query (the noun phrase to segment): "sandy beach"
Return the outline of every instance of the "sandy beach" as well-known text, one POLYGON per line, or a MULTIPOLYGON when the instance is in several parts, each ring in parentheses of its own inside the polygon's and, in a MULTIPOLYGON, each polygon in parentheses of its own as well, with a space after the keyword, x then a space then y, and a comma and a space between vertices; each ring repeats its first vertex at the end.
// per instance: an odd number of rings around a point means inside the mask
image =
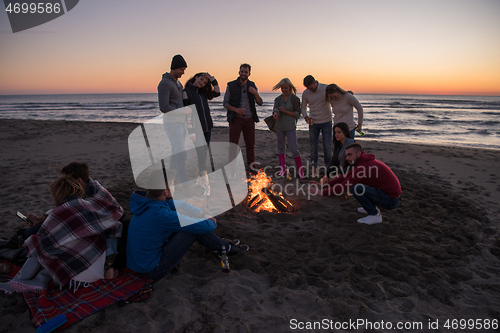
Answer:
MULTIPOLYGON (((155 283, 153 292, 147 300, 122 306, 114 305, 64 330, 68 332, 274 332, 304 331, 355 332, 435 332, 468 331, 444 327, 447 320, 500 320, 500 153, 496 150, 366 141, 357 140, 369 152, 388 165, 400 179, 403 191, 401 205, 394 211, 382 211, 384 222, 376 225, 358 224, 357 200, 318 196, 309 198, 297 192, 287 197, 296 207, 294 214, 256 213, 241 205, 218 216, 217 235, 229 238, 238 238, 250 246, 250 252, 230 258, 232 270, 229 274, 222 274, 219 261, 199 245, 193 246, 182 262, 178 272, 155 283), (329 323, 328 329, 299 330, 312 322, 329 323), (367 323, 354 327, 341 324, 358 321, 367 323), (392 323, 392 331, 379 325, 392 323), (432 331, 431 326, 437 322, 439 328, 432 331), (398 323, 403 325, 408 329, 396 329, 398 323)), ((71 122, 57 121, 0 120, 0 197, 0 238, 9 238, 21 225, 15 211, 42 214, 53 206, 48 190, 49 183, 59 175, 57 168, 75 160, 89 163, 91 176, 108 189, 126 210, 135 186, 128 154, 127 137, 139 125, 134 123, 71 122)), ((0 332, 34 332, 27 307, 21 295, 2 295, 0 299, 0 332)), ((257 131, 256 160, 264 166, 276 166, 278 162, 275 134, 269 131, 257 131)), ((297 141, 304 160, 309 158, 308 132, 299 132, 297 141)), ((214 128, 212 141, 227 141, 229 128, 214 128)), ((491 332, 499 330, 481 328, 473 332, 491 332)), ((274 180, 278 185, 296 181, 274 180)), ((288 155, 288 165, 294 160, 288 155)))

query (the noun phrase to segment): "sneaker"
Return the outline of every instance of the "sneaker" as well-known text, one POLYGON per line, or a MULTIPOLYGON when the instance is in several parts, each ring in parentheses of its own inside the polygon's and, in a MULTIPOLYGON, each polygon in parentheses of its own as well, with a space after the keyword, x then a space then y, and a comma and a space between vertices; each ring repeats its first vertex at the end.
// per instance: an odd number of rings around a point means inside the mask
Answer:
MULTIPOLYGON (((233 245, 229 244, 229 250, 227 251, 227 255, 230 256, 236 255, 237 254, 241 252, 245 252, 249 250, 249 246, 247 245, 233 245)), ((220 259, 222 256, 222 255, 219 251, 218 255, 220 259)))
POLYGON ((235 255, 241 252, 245 252, 249 250, 249 246, 247 245, 237 245, 231 246, 230 244, 230 248, 227 254, 230 256, 235 255))
MULTIPOLYGON (((235 246, 240 245, 240 240, 238 239, 231 240, 222 238, 225 242, 229 244, 229 248, 230 250, 232 246, 235 246)), ((213 253, 221 255, 219 250, 213 250, 213 253)))
MULTIPOLYGON (((367 212, 363 207, 359 207, 357 210, 358 212, 363 214, 367 214, 367 212)), ((380 214, 380 211, 377 207, 377 214, 380 214)))
POLYGON ((239 239, 235 239, 231 240, 225 239, 223 237, 223 240, 227 243, 232 246, 235 246, 240 245, 240 241, 239 239))
POLYGON ((376 215, 369 215, 363 218, 357 220, 358 223, 362 223, 371 225, 372 224, 382 223, 382 216, 379 211, 379 213, 376 215))

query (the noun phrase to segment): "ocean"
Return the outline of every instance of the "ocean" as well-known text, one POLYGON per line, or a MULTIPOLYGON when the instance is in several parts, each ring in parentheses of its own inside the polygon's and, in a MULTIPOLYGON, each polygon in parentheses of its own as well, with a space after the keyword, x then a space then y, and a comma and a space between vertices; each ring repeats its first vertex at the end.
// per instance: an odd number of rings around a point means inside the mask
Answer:
MULTIPOLYGON (((365 110, 363 128, 365 140, 374 140, 486 148, 500 149, 500 96, 460 96, 355 94, 365 110)), ((160 115, 156 93, 144 94, 96 94, 40 95, 0 95, 0 118, 42 120, 122 122, 142 123, 160 115)), ((263 119, 271 114, 274 99, 279 93, 260 93, 265 103, 257 108, 261 121, 255 125, 259 129, 268 129, 263 119)), ((226 112, 222 105, 223 95, 209 102, 215 126, 227 127, 226 112)), ((298 122, 298 130, 307 131, 308 126, 301 117, 298 122)))

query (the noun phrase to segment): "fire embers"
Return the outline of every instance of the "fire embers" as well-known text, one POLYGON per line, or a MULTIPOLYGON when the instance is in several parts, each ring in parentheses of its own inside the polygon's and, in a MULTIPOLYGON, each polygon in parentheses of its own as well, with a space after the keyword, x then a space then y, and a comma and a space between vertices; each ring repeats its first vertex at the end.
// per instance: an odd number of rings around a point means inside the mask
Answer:
POLYGON ((293 212, 293 205, 279 192, 273 191, 271 178, 267 176, 265 172, 259 170, 258 174, 253 176, 247 180, 249 187, 249 193, 247 201, 247 207, 248 207, 256 212, 265 211, 271 212, 276 211, 282 213, 289 213, 293 212))

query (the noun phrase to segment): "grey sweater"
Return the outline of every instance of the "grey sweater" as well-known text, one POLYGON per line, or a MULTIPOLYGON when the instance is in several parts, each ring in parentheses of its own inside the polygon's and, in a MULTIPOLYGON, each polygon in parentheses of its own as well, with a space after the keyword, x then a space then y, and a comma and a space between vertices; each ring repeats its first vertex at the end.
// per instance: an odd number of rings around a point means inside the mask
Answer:
MULTIPOLYGON (((164 113, 171 112, 184 106, 183 101, 182 94, 183 86, 179 81, 175 79, 168 72, 163 74, 162 79, 158 86, 158 95, 159 105, 160 111, 164 113)), ((185 116, 180 112, 176 112, 169 115, 170 121, 178 118, 179 123, 185 121, 185 116)))

